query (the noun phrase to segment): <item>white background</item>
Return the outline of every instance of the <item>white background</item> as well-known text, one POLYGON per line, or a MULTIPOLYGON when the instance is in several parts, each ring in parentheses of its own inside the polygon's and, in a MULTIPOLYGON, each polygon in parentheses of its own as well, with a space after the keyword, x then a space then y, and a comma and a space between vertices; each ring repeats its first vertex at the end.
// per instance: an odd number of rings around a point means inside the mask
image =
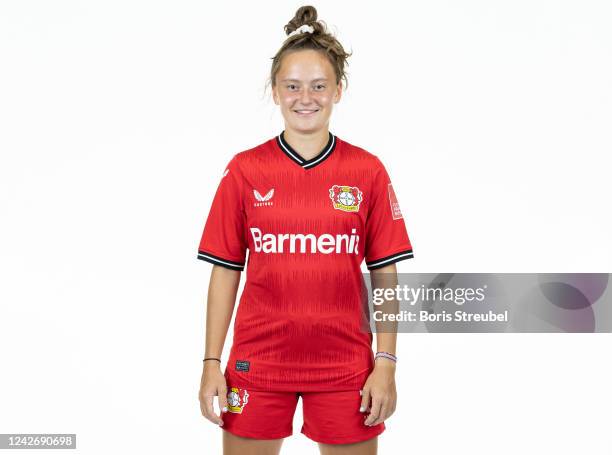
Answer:
MULTIPOLYGON (((264 87, 274 53, 285 39, 284 29, 300 2, 90 1, 11 1, 0 2, 0 369, 0 433, 77 432, 79 453, 221 453, 221 430, 201 417, 197 398, 203 350, 205 301, 211 265, 196 259, 197 244, 220 176, 232 155, 267 140, 283 130, 282 117, 264 87)), ((350 51, 349 88, 332 117, 331 132, 378 155, 388 168, 414 245, 415 259, 397 264, 400 272, 612 272, 609 161, 612 143, 612 8, 608 1, 434 1, 420 2, 317 1, 319 15, 350 51)), ((610 335, 399 334, 398 406, 379 442, 380 454, 611 454, 609 428, 611 403, 610 335)), ((294 419, 294 436, 285 440, 282 454, 315 454, 317 445, 300 434, 301 404, 294 419)))

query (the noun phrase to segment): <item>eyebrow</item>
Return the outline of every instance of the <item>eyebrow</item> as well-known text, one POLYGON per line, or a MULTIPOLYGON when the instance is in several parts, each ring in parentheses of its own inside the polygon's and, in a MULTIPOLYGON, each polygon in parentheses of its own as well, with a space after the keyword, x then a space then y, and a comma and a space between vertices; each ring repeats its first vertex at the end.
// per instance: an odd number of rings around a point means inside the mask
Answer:
MULTIPOLYGON (((280 82, 302 82, 298 79, 292 79, 288 78, 290 79, 284 79, 280 82)), ((328 79, 326 78, 316 78, 318 79, 314 79, 310 82, 324 81, 328 81, 328 79)))

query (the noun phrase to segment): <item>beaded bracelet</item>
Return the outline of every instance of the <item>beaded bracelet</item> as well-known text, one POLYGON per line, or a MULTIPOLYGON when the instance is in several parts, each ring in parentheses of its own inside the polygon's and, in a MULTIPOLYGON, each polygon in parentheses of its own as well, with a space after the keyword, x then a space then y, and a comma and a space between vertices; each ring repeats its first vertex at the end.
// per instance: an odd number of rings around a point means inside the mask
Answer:
POLYGON ((383 352, 379 351, 380 352, 376 352, 375 359, 379 357, 383 357, 391 360, 395 362, 397 362, 397 358, 396 356, 392 354, 387 352, 383 352))

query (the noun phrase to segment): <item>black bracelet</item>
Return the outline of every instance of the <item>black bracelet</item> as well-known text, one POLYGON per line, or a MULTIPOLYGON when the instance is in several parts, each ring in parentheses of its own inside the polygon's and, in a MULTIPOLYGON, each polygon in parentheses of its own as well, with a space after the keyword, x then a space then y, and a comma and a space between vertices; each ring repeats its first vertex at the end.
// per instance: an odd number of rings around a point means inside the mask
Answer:
POLYGON ((203 361, 210 360, 216 360, 220 362, 221 362, 221 360, 217 358, 212 358, 208 357, 210 358, 204 358, 203 361))

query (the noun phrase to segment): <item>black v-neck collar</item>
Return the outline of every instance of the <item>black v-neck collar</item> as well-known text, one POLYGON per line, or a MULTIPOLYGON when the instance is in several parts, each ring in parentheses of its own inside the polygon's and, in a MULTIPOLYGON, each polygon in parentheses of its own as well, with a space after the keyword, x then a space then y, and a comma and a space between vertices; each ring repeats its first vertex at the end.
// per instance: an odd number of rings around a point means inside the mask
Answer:
POLYGON ((337 141, 335 136, 329 131, 329 139, 326 145, 318 155, 308 160, 305 159, 287 143, 284 137, 284 129, 276 138, 276 142, 282 152, 286 154, 288 158, 289 158, 304 169, 309 169, 318 165, 327 159, 332 153, 335 150, 337 141))

